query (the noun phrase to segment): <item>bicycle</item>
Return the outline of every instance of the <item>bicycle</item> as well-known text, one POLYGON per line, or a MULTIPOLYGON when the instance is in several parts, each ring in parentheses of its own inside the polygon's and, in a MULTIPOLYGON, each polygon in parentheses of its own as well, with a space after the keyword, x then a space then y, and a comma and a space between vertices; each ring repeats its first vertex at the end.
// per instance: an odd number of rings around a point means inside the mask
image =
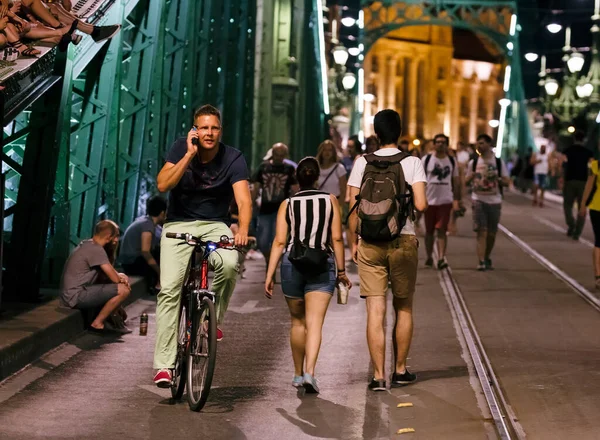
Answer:
POLYGON ((209 255, 219 249, 226 249, 240 251, 233 243, 233 239, 225 235, 221 237, 219 242, 203 241, 199 238, 187 233, 176 233, 168 232, 165 237, 183 240, 186 244, 194 247, 188 272, 182 288, 182 296, 180 304, 179 320, 177 340, 177 354, 171 387, 172 398, 180 401, 186 388, 189 408, 194 411, 200 411, 207 401, 213 377, 216 360, 217 342, 217 318, 215 310, 216 294, 208 289, 209 255))

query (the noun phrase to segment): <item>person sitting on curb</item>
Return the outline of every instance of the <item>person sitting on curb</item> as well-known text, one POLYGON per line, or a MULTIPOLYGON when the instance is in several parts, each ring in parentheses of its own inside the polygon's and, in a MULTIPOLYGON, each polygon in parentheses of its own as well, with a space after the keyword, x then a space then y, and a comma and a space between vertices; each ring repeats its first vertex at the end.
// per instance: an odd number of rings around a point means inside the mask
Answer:
POLYGON ((116 271, 105 248, 107 246, 116 247, 119 239, 119 226, 111 220, 102 220, 95 225, 93 237, 80 243, 69 256, 64 268, 61 281, 61 299, 64 304, 74 309, 87 310, 101 309, 92 322, 89 329, 98 332, 109 330, 125 333, 131 332, 127 327, 117 328, 104 321, 114 313, 130 294, 131 289, 127 275, 116 271), (108 278, 108 282, 104 283, 99 282, 104 278, 108 278))
POLYGON ((167 204, 164 198, 155 195, 147 200, 147 215, 138 218, 126 229, 122 241, 120 254, 118 259, 126 274, 143 276, 146 280, 149 290, 155 295, 160 289, 160 270, 159 266, 160 248, 160 230, 166 219, 167 204))

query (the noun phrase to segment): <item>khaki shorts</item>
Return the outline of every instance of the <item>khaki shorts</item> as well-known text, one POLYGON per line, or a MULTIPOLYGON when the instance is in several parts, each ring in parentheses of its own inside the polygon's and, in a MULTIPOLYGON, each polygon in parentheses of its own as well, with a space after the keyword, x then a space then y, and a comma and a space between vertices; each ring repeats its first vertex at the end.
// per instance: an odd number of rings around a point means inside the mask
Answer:
POLYGON ((388 288, 388 282, 391 282, 392 294, 398 298, 408 298, 415 292, 418 262, 418 251, 419 243, 416 235, 402 235, 395 240, 388 243, 371 244, 361 240, 358 249, 358 264, 360 283, 360 296, 364 298, 370 296, 385 296, 388 288))

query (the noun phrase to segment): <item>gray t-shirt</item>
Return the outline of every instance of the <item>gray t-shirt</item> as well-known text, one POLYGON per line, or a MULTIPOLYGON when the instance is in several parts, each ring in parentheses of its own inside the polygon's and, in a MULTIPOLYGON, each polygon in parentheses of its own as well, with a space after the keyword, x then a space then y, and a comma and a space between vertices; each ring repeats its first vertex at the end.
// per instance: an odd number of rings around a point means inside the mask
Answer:
POLYGON ((89 239, 81 242, 73 251, 70 255, 64 267, 61 283, 61 297, 64 302, 71 307, 75 306, 77 302, 77 296, 83 286, 94 284, 98 277, 101 271, 100 266, 110 262, 105 250, 102 246, 89 239))
POLYGON ((130 264, 134 262, 137 257, 141 256, 141 237, 143 232, 150 232, 152 235, 152 239, 151 250, 160 244, 155 232, 156 227, 154 224, 150 216, 143 216, 138 218, 127 228, 121 241, 121 246, 120 254, 118 259, 121 264, 130 264))

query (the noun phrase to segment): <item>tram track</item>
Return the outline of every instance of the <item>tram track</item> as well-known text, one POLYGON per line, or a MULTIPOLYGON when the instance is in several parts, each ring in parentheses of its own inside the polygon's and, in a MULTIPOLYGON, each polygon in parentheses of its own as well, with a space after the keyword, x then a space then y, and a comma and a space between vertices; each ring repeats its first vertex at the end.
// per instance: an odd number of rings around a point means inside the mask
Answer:
MULTIPOLYGON (((447 301, 458 326, 457 330, 461 333, 470 356, 478 379, 498 435, 501 440, 520 440, 525 439, 526 435, 507 399, 502 389, 470 313, 462 293, 457 282, 452 273, 451 266, 438 272, 439 279, 447 301)), ((437 260, 437 250, 434 256, 437 260)))

